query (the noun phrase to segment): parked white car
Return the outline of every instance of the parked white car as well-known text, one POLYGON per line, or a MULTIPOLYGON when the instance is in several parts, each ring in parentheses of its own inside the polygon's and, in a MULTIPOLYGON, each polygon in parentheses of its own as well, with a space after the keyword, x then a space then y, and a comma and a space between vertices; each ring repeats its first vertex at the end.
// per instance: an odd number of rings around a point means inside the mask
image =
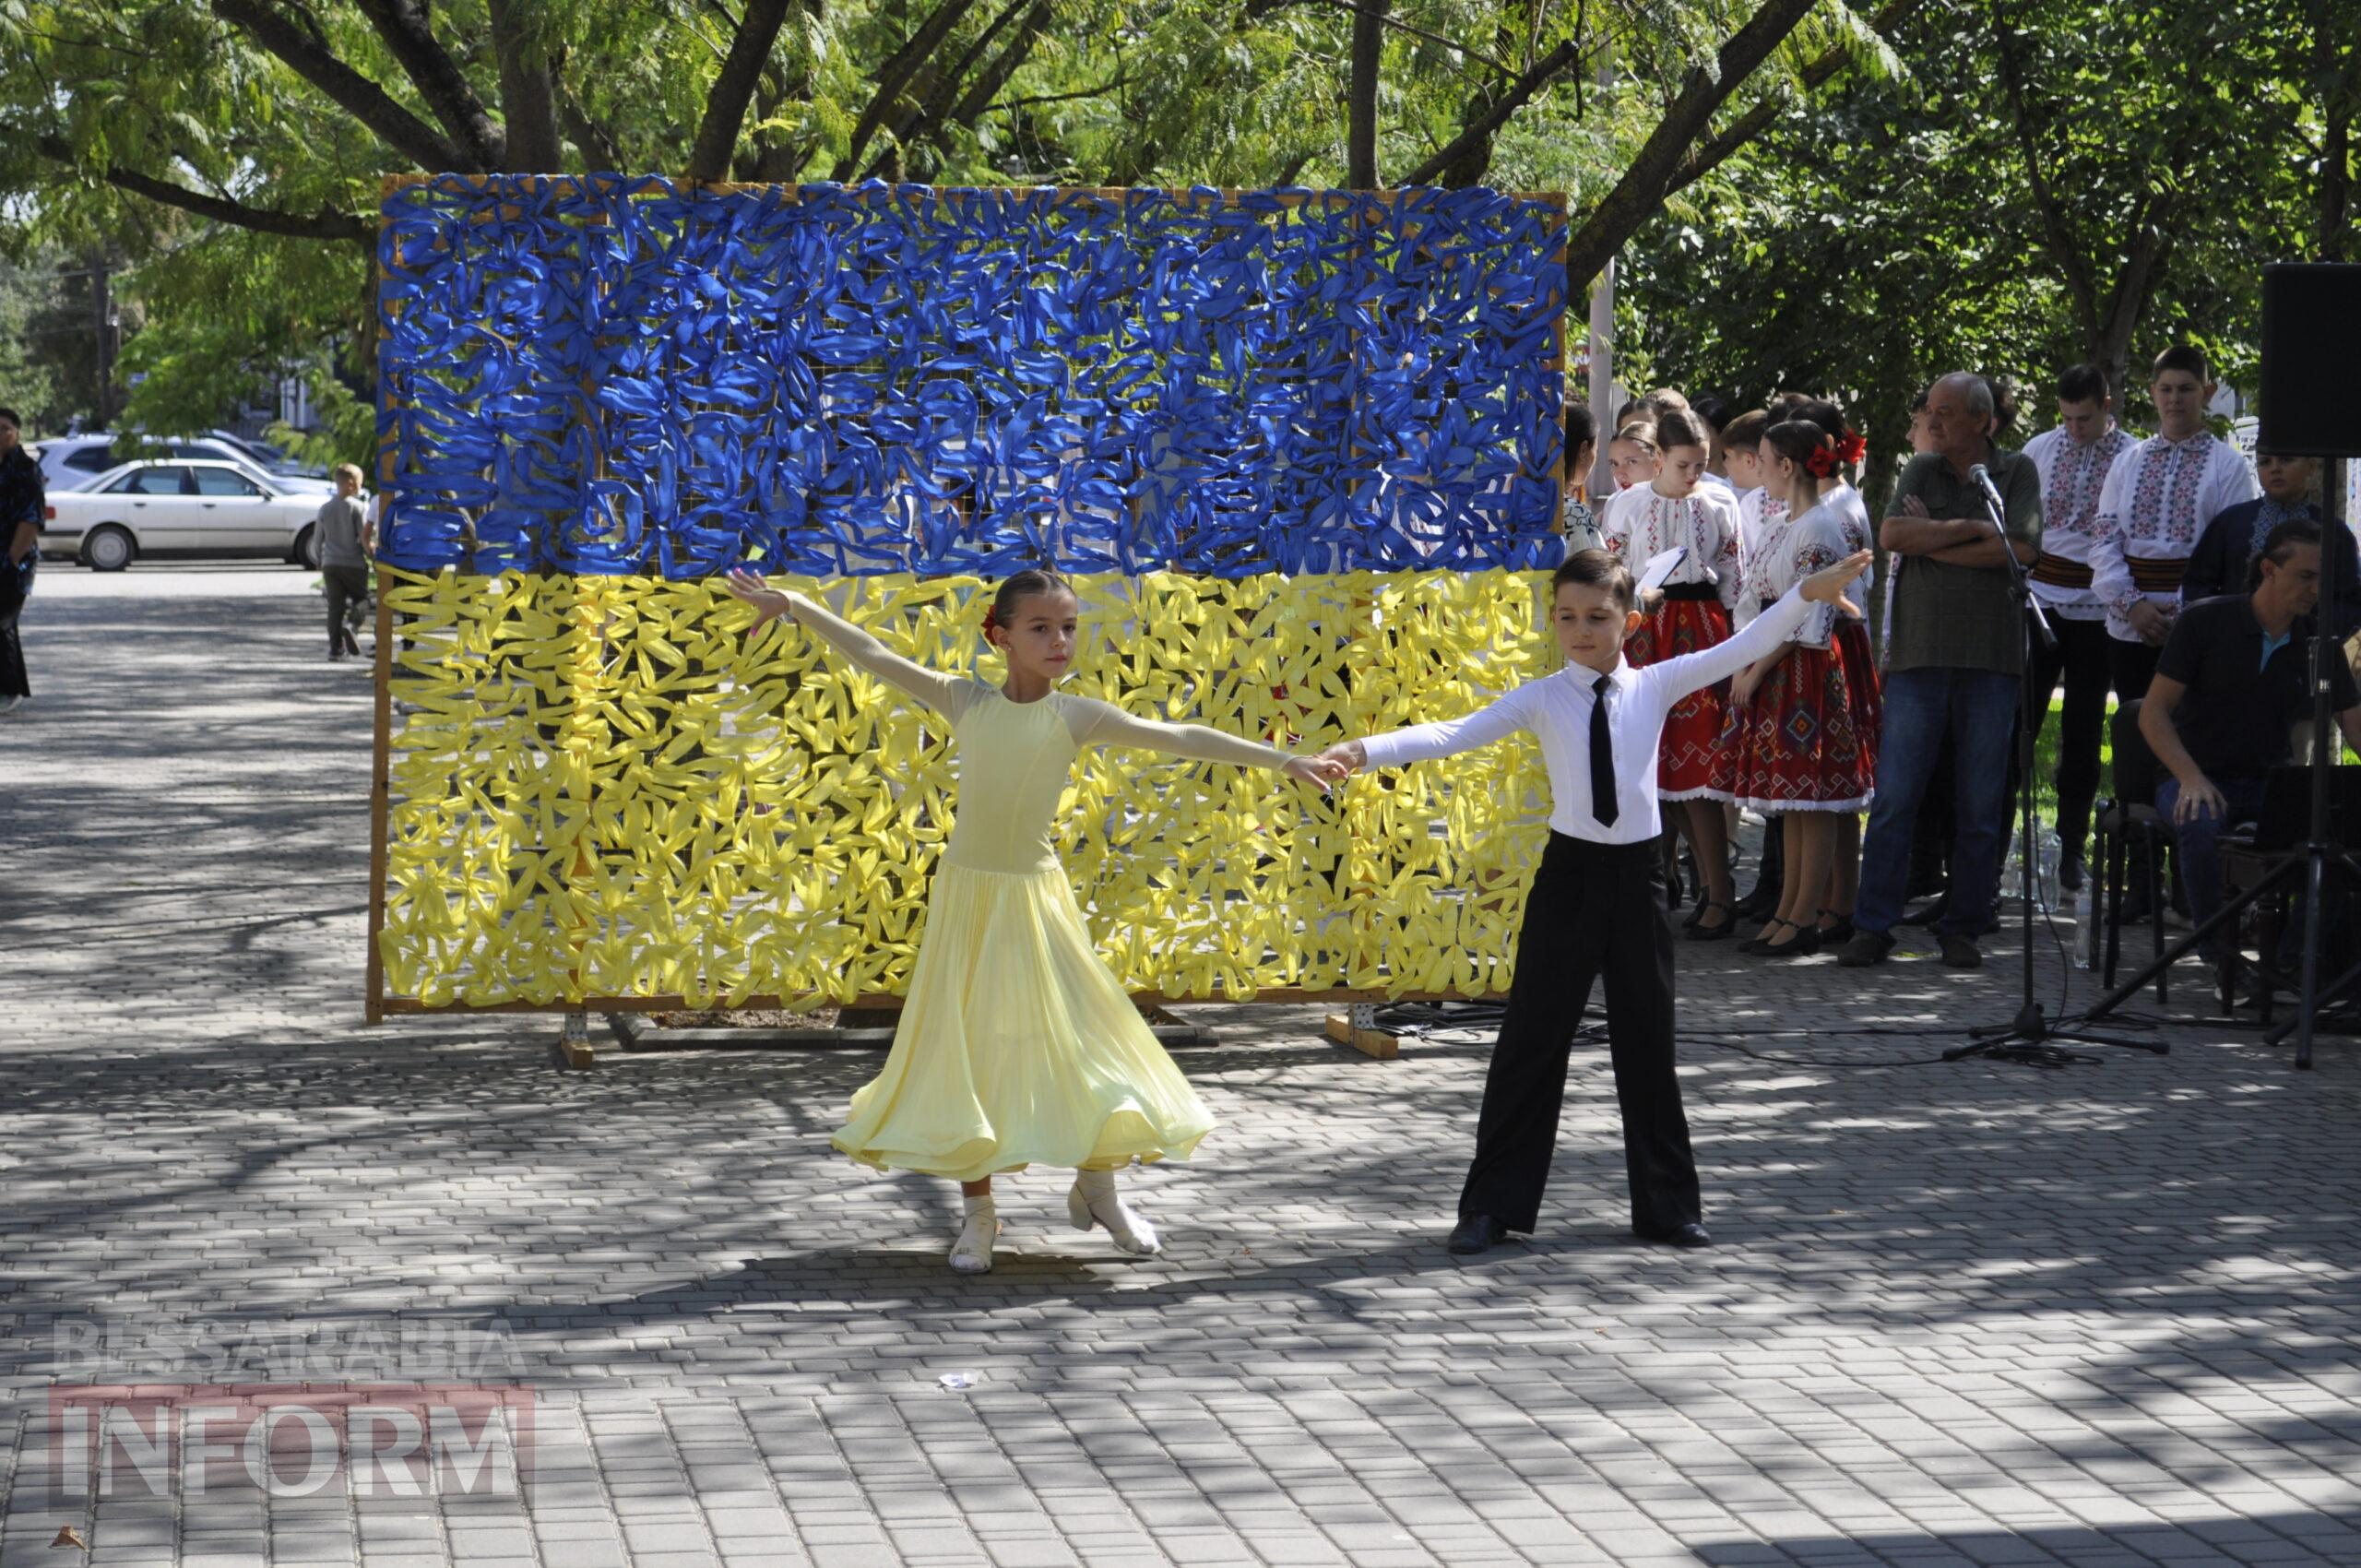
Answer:
MULTIPOLYGON (((132 458, 131 438, 100 433, 52 438, 42 444, 39 459, 47 491, 54 493, 93 490, 104 477, 132 458)), ((313 492, 324 496, 333 493, 333 481, 275 469, 253 445, 219 434, 205 437, 157 439, 146 444, 147 460, 228 461, 288 492, 313 492)))
POLYGON ((314 489, 293 490, 239 462, 148 460, 120 465, 85 490, 49 493, 42 554, 75 559, 97 571, 120 571, 141 557, 272 557, 315 569, 320 562, 313 526, 326 497, 314 489))

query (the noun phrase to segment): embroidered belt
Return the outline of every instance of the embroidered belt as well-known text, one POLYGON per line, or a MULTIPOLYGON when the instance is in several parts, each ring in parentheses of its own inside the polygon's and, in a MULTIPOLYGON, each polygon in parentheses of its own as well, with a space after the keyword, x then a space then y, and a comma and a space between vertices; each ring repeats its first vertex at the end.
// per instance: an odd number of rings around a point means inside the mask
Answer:
POLYGON ((2147 558, 2132 556, 2127 560, 2134 586, 2142 593, 2175 593, 2180 590, 2188 562, 2188 557, 2160 557, 2147 558))
POLYGON ((1667 600, 1709 600, 1719 598, 1716 585, 1701 582, 1680 582, 1665 584, 1660 590, 1667 600))
POLYGON ((2071 589, 2085 590, 2093 588, 2094 578, 2091 566, 2044 551, 2039 555, 2030 574, 2032 580, 2045 585, 2071 589))

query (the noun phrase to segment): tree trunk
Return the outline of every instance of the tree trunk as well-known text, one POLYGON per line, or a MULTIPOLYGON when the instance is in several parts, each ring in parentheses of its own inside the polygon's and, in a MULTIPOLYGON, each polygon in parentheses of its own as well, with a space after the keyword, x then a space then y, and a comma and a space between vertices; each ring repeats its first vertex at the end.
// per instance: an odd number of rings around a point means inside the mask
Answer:
MULTIPOLYGON (((1446 188, 1464 189, 1480 185, 1487 177, 1495 145, 1496 129, 1483 129, 1471 140, 1466 134, 1470 127, 1485 125, 1499 101, 1513 82, 1488 82, 1461 110, 1461 131, 1453 143, 1465 142, 1465 149, 1444 165, 1434 182, 1446 188)), ((1508 24, 1512 14, 1505 6, 1495 32, 1494 48, 1497 54, 1512 58, 1520 42, 1508 24)))
POLYGON ((748 106, 761 80, 763 69, 789 11, 789 0, 750 0, 722 67, 708 92, 704 114, 684 172, 691 181, 718 181, 726 176, 748 106))
POLYGON ((2341 115, 2328 124, 2324 139, 2323 172, 2319 202, 2319 259, 2325 262, 2344 261, 2349 225, 2350 194, 2351 126, 2349 118, 2341 115))
POLYGON ((422 99, 475 168, 486 170, 506 169, 504 126, 491 117, 459 65, 434 37, 429 22, 426 0, 355 0, 422 99))
POLYGON ((1562 72, 1579 62, 1580 51, 1572 41, 1563 41, 1548 54, 1497 95, 1488 89, 1483 96, 1485 107, 1471 106, 1462 113, 1463 129, 1454 139, 1406 174, 1398 183, 1405 185, 1422 184, 1435 181, 1474 149, 1480 147, 1488 168, 1491 138, 1498 129, 1519 108, 1562 72))
POLYGON ((516 0, 488 0, 488 13, 497 62, 505 138, 505 168, 515 173, 556 173, 563 170, 563 142, 558 125, 549 55, 543 42, 535 35, 527 18, 519 16, 516 0))
POLYGON ((829 176, 836 182, 852 181, 871 143, 899 102, 902 93, 974 4, 974 0, 943 0, 900 48, 878 67, 872 97, 855 126, 848 149, 829 176))
POLYGON ((2352 180, 2352 122, 2361 93, 2353 77, 2353 66, 2340 57, 2343 37, 2334 18, 2342 8, 2332 0, 2311 0, 2307 8, 2311 35, 2311 75, 2319 87, 2322 127, 2320 184, 2318 201, 2318 259, 2324 262, 2343 261, 2347 250, 2352 180))
POLYGON ((1383 18, 1391 0, 1368 0, 1354 12, 1351 30, 1347 98, 1347 184, 1352 189, 1373 190, 1380 186, 1377 158, 1377 99, 1383 35, 1383 18))
POLYGON ((1810 11, 1816 0, 1767 0, 1718 50, 1715 69, 1698 68, 1693 72, 1617 184, 1569 236, 1565 253, 1568 298, 1583 296, 1606 264, 1661 208, 1688 152, 1709 127, 1713 115, 1810 11))

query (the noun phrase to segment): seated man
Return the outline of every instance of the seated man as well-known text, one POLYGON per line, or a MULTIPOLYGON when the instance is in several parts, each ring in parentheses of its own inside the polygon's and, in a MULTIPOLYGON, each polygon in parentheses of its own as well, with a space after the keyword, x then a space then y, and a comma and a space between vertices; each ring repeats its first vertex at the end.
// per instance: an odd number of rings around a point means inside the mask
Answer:
MULTIPOLYGON (((2306 518, 2274 526, 2249 568, 2248 594, 2210 599, 2186 608, 2167 638, 2140 717, 2140 731, 2170 777, 2157 788, 2156 807, 2173 825, 2194 920, 2202 925, 2225 902, 2218 846, 2224 829, 2258 814, 2269 769, 2292 762, 2291 728, 2310 712, 2311 611, 2319 599, 2322 552, 2320 529, 2306 518)), ((2331 707, 2346 740, 2361 747, 2361 705, 2349 667, 2340 652, 2330 660, 2331 707)), ((2210 935, 2203 946, 2210 963, 2235 952, 2234 933, 2225 928, 2210 935)))
POLYGON ((2320 466, 2316 458, 2263 452, 2257 455, 2256 470, 2263 495, 2228 507, 2207 524, 2190 553, 2181 586, 2185 603, 2245 590, 2248 569, 2272 529, 2283 522, 2302 517, 2320 526, 2334 560, 2331 627, 2340 640, 2361 629, 2361 554, 2349 529, 2327 530, 2321 507, 2310 497, 2320 466))

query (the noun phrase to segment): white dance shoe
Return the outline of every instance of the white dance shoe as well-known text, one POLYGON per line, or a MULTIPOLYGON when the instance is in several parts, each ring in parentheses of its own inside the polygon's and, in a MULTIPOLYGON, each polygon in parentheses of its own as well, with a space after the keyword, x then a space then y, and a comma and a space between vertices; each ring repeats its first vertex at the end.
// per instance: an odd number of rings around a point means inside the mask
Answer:
POLYGON ((964 1224, 949 1253, 950 1267, 955 1272, 963 1274, 979 1274, 991 1270, 993 1246, 1001 1229, 992 1197, 964 1200, 966 1210, 964 1224))
POLYGON ((1152 1224, 1119 1198, 1113 1171, 1079 1170, 1069 1196, 1069 1216, 1075 1229, 1087 1231, 1095 1225, 1105 1226, 1117 1250, 1133 1255, 1152 1255, 1160 1253, 1160 1241, 1152 1224))

